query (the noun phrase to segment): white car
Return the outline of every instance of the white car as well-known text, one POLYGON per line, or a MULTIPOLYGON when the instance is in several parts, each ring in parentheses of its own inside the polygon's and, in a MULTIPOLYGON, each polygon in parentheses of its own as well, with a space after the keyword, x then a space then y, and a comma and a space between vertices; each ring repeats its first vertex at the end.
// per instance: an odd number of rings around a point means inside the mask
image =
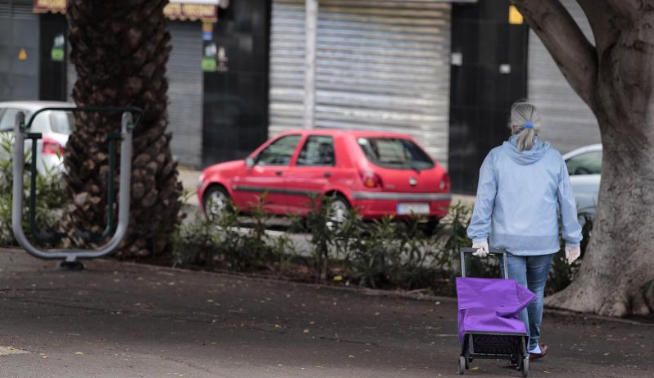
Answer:
POLYGON ((576 201, 579 216, 581 221, 585 215, 593 219, 596 211, 601 176, 602 160, 602 144, 591 145, 574 150, 564 155, 563 156, 567 166, 576 201))
MULTIPOLYGON (((63 172, 63 152, 74 124, 73 113, 61 111, 45 111, 37 115, 30 129, 31 132, 37 132, 42 134, 42 138, 38 142, 38 148, 37 170, 39 174, 58 174, 63 172)), ((4 145, 12 146, 14 126, 17 113, 21 111, 25 113, 27 123, 34 113, 44 108, 61 107, 73 107, 74 104, 63 102, 29 101, 22 102, 0 102, 0 156, 0 161, 9 161, 12 153, 4 145)), ((25 140, 25 152, 31 151, 31 141, 25 140)))

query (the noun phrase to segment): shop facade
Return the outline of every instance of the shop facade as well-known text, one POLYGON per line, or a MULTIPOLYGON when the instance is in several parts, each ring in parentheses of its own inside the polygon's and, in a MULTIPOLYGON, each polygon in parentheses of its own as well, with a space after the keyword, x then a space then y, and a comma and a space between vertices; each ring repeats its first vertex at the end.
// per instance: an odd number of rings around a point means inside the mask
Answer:
MULTIPOLYGON (((509 105, 515 100, 528 97, 539 105, 548 124, 542 135, 562 151, 600 141, 595 118, 571 89, 538 38, 523 22, 510 21, 510 0, 230 0, 172 0, 167 9, 172 48, 168 66, 170 127, 173 153, 181 163, 198 169, 217 162, 242 158, 270 136, 289 129, 305 127, 306 4, 313 1, 317 7, 315 45, 313 127, 397 131, 413 135, 435 158, 448 167, 455 192, 472 193, 476 185, 478 168, 488 150, 506 138, 509 105)), ((0 0, 0 35, 9 37, 0 39, 0 100, 68 100, 75 80, 75 71, 67 57, 65 0, 0 0)), ((587 34, 591 36, 585 18, 574 0, 562 0, 587 34)))
MULTIPOLYGON (((267 69, 269 0, 226 0, 172 0, 164 10, 169 22, 172 49, 169 59, 167 74, 169 82, 169 130, 173 135, 171 146, 173 153, 181 164, 197 168, 219 161, 237 158, 266 139, 267 135, 268 67, 267 69), (213 60, 217 64, 207 65, 207 60, 213 60)), ((67 23, 65 18, 66 0, 0 0, 0 74, 0 101, 13 100, 48 100, 69 101, 76 78, 75 68, 68 60, 67 23)))
MULTIPOLYGON (((315 65, 315 113, 312 127, 371 129, 409 133, 421 142, 432 156, 447 165, 449 129, 451 10, 454 1, 436 0, 429 1, 399 0, 376 1, 371 0, 318 0, 315 65)), ((290 129, 304 127, 305 21, 305 0, 272 0, 270 68, 270 106, 269 129, 271 134, 290 129)))

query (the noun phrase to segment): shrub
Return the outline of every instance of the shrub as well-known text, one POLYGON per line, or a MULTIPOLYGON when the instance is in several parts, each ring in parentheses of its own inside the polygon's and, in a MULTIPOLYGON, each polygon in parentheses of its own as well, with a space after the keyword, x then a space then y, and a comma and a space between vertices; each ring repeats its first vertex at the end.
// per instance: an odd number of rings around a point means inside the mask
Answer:
MULTIPOLYGON (((398 288, 410 290, 427 289, 436 294, 455 295, 454 278, 460 274, 460 249, 472 245, 466 234, 472 209, 459 203, 453 205, 448 214, 440 223, 433 234, 428 235, 423 232, 424 219, 416 218, 400 222, 390 217, 370 222, 363 221, 353 210, 342 224, 335 225, 330 222, 330 198, 313 199, 312 210, 304 218, 295 220, 289 231, 310 233, 310 254, 300 257, 295 253, 291 239, 285 234, 273 236, 266 229, 270 216, 263 211, 265 198, 261 198, 248 214, 249 228, 240 227, 239 220, 243 215, 235 208, 213 223, 200 219, 181 227, 176 234, 174 251, 175 263, 179 265, 197 265, 242 272, 263 271, 274 272, 302 280, 314 279, 321 282, 334 281, 374 288, 398 288)), ((548 293, 560 290, 569 284, 578 270, 579 263, 568 266, 564 259, 564 253, 555 256, 548 284, 548 293)), ((489 277, 500 277, 499 259, 468 258, 466 268, 470 276, 489 277)), ((584 227, 583 252, 588 242, 592 225, 588 219, 584 227)))
POLYGON ((219 248, 221 242, 217 234, 214 229, 215 225, 203 217, 200 217, 194 221, 177 228, 176 232, 173 236, 173 266, 181 266, 196 265, 200 266, 212 264, 212 257, 213 251, 219 248))
MULTIPOLYGON (((56 229, 57 222, 67 202, 67 198, 65 194, 63 181, 60 175, 50 172, 43 175, 36 175, 36 198, 35 217, 37 229, 47 231, 52 231, 56 229)), ((13 175, 11 160, 0 161, 0 245, 7 246, 16 244, 13 234, 11 217, 12 207, 13 175)), ((29 224, 28 213, 30 178, 30 172, 26 171, 24 177, 23 227, 27 236, 33 238, 29 224)), ((12 144, 11 139, 4 139, 0 146, 7 154, 11 156, 12 144)), ((28 151, 25 158, 26 163, 30 160, 30 154, 28 151)))
POLYGON ((266 229, 270 216, 264 212, 263 205, 266 197, 261 197, 248 215, 252 223, 248 228, 241 227, 239 219, 243 216, 238 209, 232 208, 227 211, 216 221, 210 221, 200 216, 190 223, 179 226, 173 238, 173 264, 181 266, 195 265, 241 272, 269 270, 274 271, 280 269, 285 266, 292 255, 293 246, 287 235, 272 237, 266 229))

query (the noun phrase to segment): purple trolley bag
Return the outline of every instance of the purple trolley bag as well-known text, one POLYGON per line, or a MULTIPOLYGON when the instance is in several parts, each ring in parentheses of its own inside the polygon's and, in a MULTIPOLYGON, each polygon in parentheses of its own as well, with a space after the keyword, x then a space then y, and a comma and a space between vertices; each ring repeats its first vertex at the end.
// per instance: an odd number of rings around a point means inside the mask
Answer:
POLYGON ((462 276, 456 279, 458 319, 458 333, 461 346, 461 353, 459 357, 458 371, 462 376, 474 359, 508 359, 522 372, 522 377, 527 377, 529 368, 529 354, 527 350, 528 336, 526 326, 519 317, 520 311, 526 307, 536 297, 532 292, 508 278, 508 265, 505 251, 491 251, 490 255, 502 256, 504 279, 490 278, 472 278, 466 276, 465 254, 472 254, 476 250, 471 248, 464 248, 460 250, 462 276))

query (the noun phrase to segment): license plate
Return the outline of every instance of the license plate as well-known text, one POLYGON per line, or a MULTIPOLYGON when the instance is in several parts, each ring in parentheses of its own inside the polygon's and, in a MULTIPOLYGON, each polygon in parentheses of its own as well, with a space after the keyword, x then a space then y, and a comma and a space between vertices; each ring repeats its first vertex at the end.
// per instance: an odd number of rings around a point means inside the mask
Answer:
POLYGON ((397 215, 410 215, 412 214, 417 215, 425 215, 429 214, 430 210, 429 204, 425 203, 406 203, 402 204, 397 204, 397 215))

